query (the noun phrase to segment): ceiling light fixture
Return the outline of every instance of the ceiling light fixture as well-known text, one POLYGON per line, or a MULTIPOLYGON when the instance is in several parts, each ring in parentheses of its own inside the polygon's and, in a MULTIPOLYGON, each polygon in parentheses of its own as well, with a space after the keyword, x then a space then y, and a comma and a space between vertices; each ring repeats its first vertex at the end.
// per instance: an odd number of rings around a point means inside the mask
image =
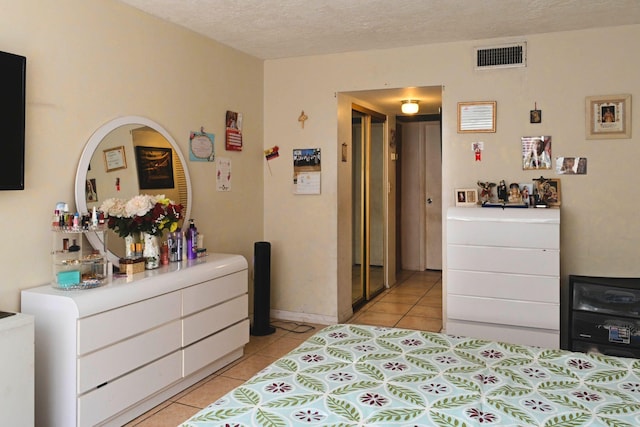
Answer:
POLYGON ((419 111, 419 107, 418 102, 417 100, 402 100, 401 110, 403 114, 415 114, 419 111))

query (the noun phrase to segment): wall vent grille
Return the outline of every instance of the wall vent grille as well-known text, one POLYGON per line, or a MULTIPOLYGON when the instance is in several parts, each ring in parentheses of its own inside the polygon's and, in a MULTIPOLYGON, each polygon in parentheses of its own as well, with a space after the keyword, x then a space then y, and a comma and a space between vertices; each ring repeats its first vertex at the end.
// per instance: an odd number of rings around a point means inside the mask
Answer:
POLYGON ((479 47, 475 48, 475 70, 515 67, 526 67, 526 42, 521 42, 512 44, 487 47, 479 47))

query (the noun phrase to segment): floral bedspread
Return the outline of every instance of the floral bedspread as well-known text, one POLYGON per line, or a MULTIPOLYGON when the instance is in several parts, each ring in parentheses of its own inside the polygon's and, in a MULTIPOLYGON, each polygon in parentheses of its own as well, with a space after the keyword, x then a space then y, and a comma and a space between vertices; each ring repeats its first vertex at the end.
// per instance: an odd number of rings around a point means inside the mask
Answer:
POLYGON ((326 327, 300 346, 185 422, 183 427, 238 426, 474 426, 640 426, 640 360, 545 349, 411 330, 345 324, 326 327))

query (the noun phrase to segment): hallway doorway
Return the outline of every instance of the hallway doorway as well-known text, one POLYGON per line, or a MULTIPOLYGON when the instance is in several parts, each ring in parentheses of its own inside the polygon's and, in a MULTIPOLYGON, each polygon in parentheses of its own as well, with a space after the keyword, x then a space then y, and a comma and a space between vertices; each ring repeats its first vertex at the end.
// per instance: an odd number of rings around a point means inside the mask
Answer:
MULTIPOLYGON (((412 121, 421 121, 436 116, 439 123, 442 103, 443 86, 369 90, 337 93, 338 105, 338 218, 338 318, 343 319, 372 297, 393 287, 402 279, 402 262, 401 237, 398 232, 402 230, 402 221, 398 217, 401 213, 398 200, 401 189, 400 179, 396 169, 400 161, 400 135, 404 124, 412 121), (361 225, 362 213, 360 199, 366 197, 361 188, 361 175, 353 172, 360 169, 358 154, 362 148, 357 146, 362 137, 353 133, 354 124, 359 120, 353 113, 354 104, 378 113, 385 117, 385 122, 380 128, 384 133, 381 147, 382 161, 379 167, 374 168, 376 173, 381 173, 380 191, 382 195, 382 225, 381 229, 382 243, 381 263, 366 262, 361 252, 358 235, 365 232, 361 225), (411 116, 403 115, 400 108, 404 99, 418 99, 420 103, 420 113, 411 116), (381 288, 370 287, 368 295, 363 281, 367 280, 365 273, 371 278, 382 276, 381 288)), ((437 194, 431 196, 432 210, 441 214, 436 206, 441 200, 440 187, 437 183, 437 194)), ((428 157, 441 164, 440 153, 428 157)), ((427 199, 423 188, 419 195, 425 204, 427 199)), ((441 248, 441 238, 437 236, 434 240, 441 248)), ((418 250, 423 259, 427 250, 418 250)), ((424 213, 417 215, 426 218, 426 209, 423 205, 424 213)), ((440 268, 441 262, 431 268, 440 268)), ((422 241, 426 244, 427 239, 424 235, 422 241)), ((415 227, 414 233, 422 233, 415 227)), ((423 225, 421 229, 426 230, 428 225, 423 225)), ((438 132, 438 145, 440 136, 438 132)))
POLYGON ((442 269, 442 205, 441 124, 439 115, 420 117, 408 122, 397 121, 399 139, 397 144, 398 158, 396 166, 396 184, 398 188, 396 202, 396 230, 398 254, 397 265, 398 270, 421 271, 442 269))

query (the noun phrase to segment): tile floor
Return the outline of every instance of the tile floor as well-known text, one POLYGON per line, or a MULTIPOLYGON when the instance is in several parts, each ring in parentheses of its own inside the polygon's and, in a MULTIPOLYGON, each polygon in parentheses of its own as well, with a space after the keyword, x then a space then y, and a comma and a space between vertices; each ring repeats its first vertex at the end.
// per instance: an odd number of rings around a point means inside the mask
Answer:
MULTIPOLYGON (((190 387, 125 425, 127 427, 152 427, 177 426, 205 407, 250 378, 266 366, 295 348, 325 325, 312 325, 315 329, 306 331, 306 327, 287 322, 274 320, 271 324, 277 328, 274 334, 259 337, 251 336, 250 341, 244 348, 244 356, 233 363, 190 387)), ((442 295, 440 271, 426 271, 424 272, 403 272, 400 276, 397 285, 384 291, 360 309, 345 323, 351 323, 386 326, 439 332, 442 328, 442 295)))

